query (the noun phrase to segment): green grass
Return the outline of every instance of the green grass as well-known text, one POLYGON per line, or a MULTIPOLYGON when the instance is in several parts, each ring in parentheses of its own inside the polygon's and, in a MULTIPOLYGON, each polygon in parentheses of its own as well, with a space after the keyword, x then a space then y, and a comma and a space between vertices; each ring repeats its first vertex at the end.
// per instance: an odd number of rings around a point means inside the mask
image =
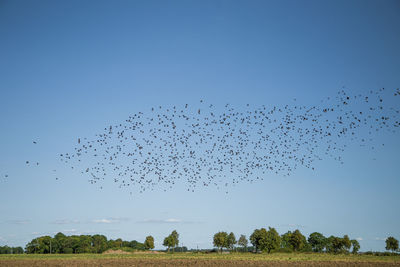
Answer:
POLYGON ((73 260, 96 259, 151 259, 181 259, 216 260, 243 260, 266 261, 335 261, 358 262, 393 262, 400 263, 400 256, 384 256, 362 255, 337 255, 313 253, 281 253, 263 254, 243 253, 221 254, 188 253, 183 253, 175 252, 177 253, 163 254, 165 253, 157 254, 80 254, 24 254, 14 255, 6 254, 0 255, 0 260, 15 260, 46 259, 50 260, 61 259, 73 260))

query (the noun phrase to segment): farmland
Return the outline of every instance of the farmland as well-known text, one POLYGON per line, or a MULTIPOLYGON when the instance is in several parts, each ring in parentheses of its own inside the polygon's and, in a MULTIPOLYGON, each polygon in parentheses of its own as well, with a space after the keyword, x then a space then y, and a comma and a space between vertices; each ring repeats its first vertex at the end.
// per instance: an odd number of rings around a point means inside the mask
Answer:
POLYGON ((139 253, 117 254, 32 254, 8 255, 0 255, 0 266, 400 266, 400 256, 348 255, 338 255, 315 253, 281 253, 263 254, 243 253, 221 254, 191 253, 139 253))

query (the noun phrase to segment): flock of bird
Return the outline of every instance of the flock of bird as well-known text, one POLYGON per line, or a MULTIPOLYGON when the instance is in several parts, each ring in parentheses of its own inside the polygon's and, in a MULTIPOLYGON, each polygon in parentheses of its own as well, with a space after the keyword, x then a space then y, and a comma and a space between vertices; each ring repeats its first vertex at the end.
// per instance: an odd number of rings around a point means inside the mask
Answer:
POLYGON ((265 106, 255 107, 247 104, 242 108, 235 108, 228 104, 219 109, 201 100, 197 106, 189 106, 153 107, 146 113, 139 112, 131 116, 122 123, 108 126, 92 140, 85 138, 78 138, 73 152, 59 154, 59 159, 73 169, 78 169, 83 174, 87 175, 90 183, 96 184, 109 178, 121 187, 128 187, 141 192, 159 187, 165 190, 179 183, 184 183, 189 191, 195 192, 196 187, 205 186, 225 187, 243 182, 262 180, 267 172, 289 177, 300 165, 314 170, 315 162, 329 156, 343 164, 342 154, 348 144, 358 142, 361 146, 370 145, 370 149, 375 149, 376 144, 372 142, 377 133, 383 130, 394 132, 400 125, 399 111, 400 89, 391 93, 382 88, 365 94, 349 95, 343 89, 334 96, 323 99, 318 105, 311 106, 297 105, 296 100, 290 105, 269 107, 265 106))

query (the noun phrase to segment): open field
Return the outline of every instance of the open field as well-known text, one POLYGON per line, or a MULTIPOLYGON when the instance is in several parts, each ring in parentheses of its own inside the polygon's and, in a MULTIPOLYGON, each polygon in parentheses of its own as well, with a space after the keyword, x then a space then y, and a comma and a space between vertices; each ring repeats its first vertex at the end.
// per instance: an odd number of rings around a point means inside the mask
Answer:
POLYGON ((145 254, 68 254, 43 255, 38 254, 14 255, 0 255, 0 266, 283 266, 377 266, 400 266, 400 257, 392 256, 349 255, 342 255, 293 253, 289 254, 278 253, 270 254, 244 254, 240 253, 236 254, 214 254, 192 253, 183 253, 167 254, 163 253, 155 254, 145 254))

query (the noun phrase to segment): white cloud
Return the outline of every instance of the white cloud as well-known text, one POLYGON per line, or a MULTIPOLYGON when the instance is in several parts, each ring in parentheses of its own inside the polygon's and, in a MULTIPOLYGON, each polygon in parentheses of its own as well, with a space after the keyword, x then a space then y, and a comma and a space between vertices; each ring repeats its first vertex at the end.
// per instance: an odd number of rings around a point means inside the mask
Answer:
POLYGON ((111 223, 114 221, 107 219, 96 219, 91 221, 94 223, 111 223))
POLYGON ((110 218, 95 219, 90 222, 95 223, 101 223, 105 224, 118 223, 129 221, 129 218, 125 218, 121 217, 122 218, 116 217, 108 217, 110 218))
POLYGON ((66 224, 79 224, 80 222, 79 220, 75 220, 63 219, 59 219, 61 220, 56 220, 53 222, 51 223, 53 224, 57 224, 61 225, 66 224))
POLYGON ((75 229, 67 229, 60 231, 63 233, 70 233, 68 234, 72 233, 76 233, 78 231, 75 229))
POLYGON ((30 222, 30 220, 8 220, 7 223, 14 224, 22 225, 27 224, 31 223, 30 222))
POLYGON ((148 219, 135 222, 138 223, 145 223, 162 224, 172 224, 176 223, 189 224, 198 223, 200 222, 189 221, 185 221, 180 219, 174 218, 168 218, 166 219, 148 219))
POLYGON ((364 239, 361 237, 357 237, 356 240, 361 241, 364 239))
POLYGON ((169 223, 178 223, 183 222, 179 219, 171 218, 164 220, 169 223))

